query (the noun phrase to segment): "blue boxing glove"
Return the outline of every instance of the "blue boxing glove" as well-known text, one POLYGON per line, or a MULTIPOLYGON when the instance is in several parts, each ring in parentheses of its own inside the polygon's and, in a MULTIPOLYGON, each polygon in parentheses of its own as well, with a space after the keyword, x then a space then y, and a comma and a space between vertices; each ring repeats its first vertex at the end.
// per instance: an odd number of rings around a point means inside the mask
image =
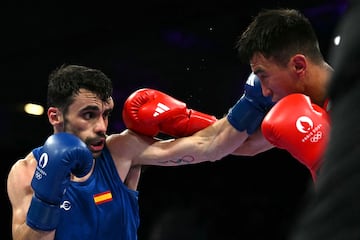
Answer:
POLYGON ((260 126, 263 119, 268 111, 272 108, 275 103, 271 101, 271 97, 267 97, 263 96, 260 81, 258 77, 253 73, 251 73, 246 82, 244 89, 244 93, 234 106, 230 109, 228 113, 227 118, 231 125, 239 131, 243 131, 246 130, 249 135, 253 134, 260 126))
POLYGON ((48 138, 40 151, 41 155, 38 161, 36 169, 31 183, 34 193, 27 215, 27 223, 31 228, 46 231, 54 230, 57 226, 60 218, 60 204, 63 196, 70 181, 70 174, 72 173, 78 177, 84 177, 91 169, 93 162, 92 154, 84 142, 74 135, 62 132, 54 134, 48 138))

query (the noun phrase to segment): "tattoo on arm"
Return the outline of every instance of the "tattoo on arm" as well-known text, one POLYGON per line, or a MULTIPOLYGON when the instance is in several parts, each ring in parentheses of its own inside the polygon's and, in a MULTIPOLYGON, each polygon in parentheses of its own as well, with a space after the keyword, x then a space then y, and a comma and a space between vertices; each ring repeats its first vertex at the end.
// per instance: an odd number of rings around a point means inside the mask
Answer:
POLYGON ((175 160, 171 160, 159 162, 159 163, 164 164, 166 164, 171 163, 180 165, 185 164, 189 164, 193 162, 194 162, 195 158, 193 156, 189 155, 186 155, 184 156, 179 159, 175 160))

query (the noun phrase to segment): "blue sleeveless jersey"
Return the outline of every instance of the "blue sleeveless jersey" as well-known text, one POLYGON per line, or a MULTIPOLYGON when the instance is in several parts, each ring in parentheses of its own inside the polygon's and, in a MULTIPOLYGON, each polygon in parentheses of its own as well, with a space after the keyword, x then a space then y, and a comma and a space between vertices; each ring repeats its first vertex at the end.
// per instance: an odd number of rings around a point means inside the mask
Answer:
MULTIPOLYGON (((103 239, 110 240, 114 239, 119 240, 136 240, 139 221, 138 192, 131 190, 124 185, 117 172, 115 165, 108 149, 105 147, 101 156, 96 159, 94 171, 88 180, 84 182, 71 182, 64 196, 60 207, 62 211, 61 219, 56 231, 55 239, 77 240, 75 239, 96 240, 103 239)), ((38 160, 42 152, 42 146, 33 150, 34 157, 38 160)))

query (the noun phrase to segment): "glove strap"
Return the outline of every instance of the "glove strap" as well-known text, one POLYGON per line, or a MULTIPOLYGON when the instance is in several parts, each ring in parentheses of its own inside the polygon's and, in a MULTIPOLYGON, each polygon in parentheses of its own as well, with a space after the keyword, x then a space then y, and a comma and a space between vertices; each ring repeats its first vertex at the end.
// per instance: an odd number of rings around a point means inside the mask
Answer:
POLYGON ((28 226, 29 226, 34 229, 45 231, 50 231, 56 229, 57 226, 60 220, 60 210, 59 206, 50 204, 43 201, 38 198, 34 195, 31 202, 30 207, 28 211, 26 221, 28 226))

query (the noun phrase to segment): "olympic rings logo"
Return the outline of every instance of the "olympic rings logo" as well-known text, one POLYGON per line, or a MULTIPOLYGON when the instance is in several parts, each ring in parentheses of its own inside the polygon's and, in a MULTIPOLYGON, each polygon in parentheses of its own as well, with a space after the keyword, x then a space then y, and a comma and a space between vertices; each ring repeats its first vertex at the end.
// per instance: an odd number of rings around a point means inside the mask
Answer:
POLYGON ((314 136, 310 138, 310 142, 318 142, 322 137, 322 132, 320 131, 318 131, 314 136))
POLYGON ((36 171, 35 174, 35 178, 39 180, 42 179, 42 174, 40 172, 36 171))

